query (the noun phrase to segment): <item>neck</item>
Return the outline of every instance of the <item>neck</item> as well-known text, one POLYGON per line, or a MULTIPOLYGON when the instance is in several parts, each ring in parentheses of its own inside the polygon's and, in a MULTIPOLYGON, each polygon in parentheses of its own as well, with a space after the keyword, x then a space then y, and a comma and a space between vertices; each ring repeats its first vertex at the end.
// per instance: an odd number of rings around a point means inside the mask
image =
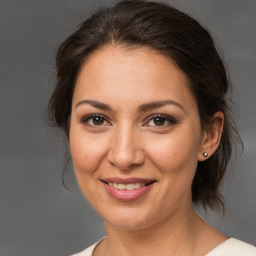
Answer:
POLYGON ((167 217, 159 222, 155 223, 154 225, 137 230, 128 230, 119 228, 114 226, 109 223, 105 222, 105 225, 107 237, 105 251, 105 256, 114 255, 124 255, 122 256, 138 255, 142 256, 147 255, 162 255, 160 256, 169 255, 192 255, 193 249, 196 242, 196 239, 203 222, 196 214, 191 205, 191 208, 183 214, 177 213, 167 217))

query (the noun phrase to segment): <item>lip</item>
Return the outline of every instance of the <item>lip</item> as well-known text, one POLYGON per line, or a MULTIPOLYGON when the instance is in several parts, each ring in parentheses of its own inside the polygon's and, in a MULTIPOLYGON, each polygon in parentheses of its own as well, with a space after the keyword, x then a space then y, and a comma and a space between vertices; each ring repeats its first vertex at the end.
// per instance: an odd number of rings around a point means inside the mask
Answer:
POLYGON ((148 184, 157 181, 154 179, 150 179, 134 177, 127 178, 115 177, 109 177, 111 178, 102 179, 103 182, 112 183, 126 184, 135 183, 144 183, 148 184))
POLYGON ((135 200, 139 198, 151 190, 154 185, 156 181, 157 180, 140 178, 135 177, 127 178, 111 177, 113 178, 109 178, 102 180, 101 180, 108 194, 117 200, 127 202, 135 200), (120 190, 115 188, 108 185, 108 182, 113 183, 123 184, 138 183, 145 183, 146 185, 137 189, 131 190, 120 190))

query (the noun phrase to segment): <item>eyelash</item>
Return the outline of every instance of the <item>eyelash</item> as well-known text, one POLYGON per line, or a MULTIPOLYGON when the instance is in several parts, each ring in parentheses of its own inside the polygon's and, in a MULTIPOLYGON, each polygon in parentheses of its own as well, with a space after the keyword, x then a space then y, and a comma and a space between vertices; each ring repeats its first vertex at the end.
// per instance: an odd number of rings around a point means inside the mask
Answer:
POLYGON ((81 120, 82 124, 83 122, 84 124, 92 127, 100 126, 102 125, 89 124, 89 121, 90 119, 93 120, 93 118, 99 118, 103 119, 104 122, 108 122, 109 123, 107 120, 107 119, 104 115, 98 114, 93 114, 89 115, 85 117, 81 120))
POLYGON ((145 122, 148 123, 152 120, 152 121, 157 118, 164 119, 162 120, 170 122, 166 125, 166 124, 160 126, 154 125, 155 126, 151 125, 148 126, 151 126, 161 128, 163 128, 164 126, 164 128, 173 124, 175 124, 178 122, 172 117, 167 115, 159 114, 154 114, 147 118, 145 122))
MULTIPOLYGON (((169 126, 173 124, 176 124, 177 122, 174 118, 167 115, 159 114, 155 114, 150 116, 142 123, 148 123, 152 120, 153 121, 158 118, 163 119, 164 122, 167 121, 170 123, 166 125, 166 124, 158 126, 156 125, 146 125, 149 126, 161 128, 169 126)), ((110 123, 107 118, 103 115, 99 114, 92 114, 85 117, 80 121, 83 123, 91 127, 104 126, 102 125, 97 125, 88 123, 90 122, 89 121, 94 119, 92 118, 99 118, 103 120, 103 122, 107 122, 109 126, 110 124, 110 123)))

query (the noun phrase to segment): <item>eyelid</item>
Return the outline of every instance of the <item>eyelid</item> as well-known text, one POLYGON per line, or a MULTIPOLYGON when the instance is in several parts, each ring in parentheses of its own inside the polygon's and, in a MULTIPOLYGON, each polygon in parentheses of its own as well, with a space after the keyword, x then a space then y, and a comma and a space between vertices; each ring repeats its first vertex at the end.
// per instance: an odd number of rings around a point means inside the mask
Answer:
MULTIPOLYGON (((178 121, 174 118, 168 115, 162 114, 154 114, 150 116, 146 118, 147 119, 143 122, 144 124, 149 122, 151 120, 155 118, 162 118, 166 120, 170 123, 172 124, 176 124, 177 122, 178 121)), ((162 127, 166 127, 166 125, 160 126, 153 126, 151 125, 149 126, 161 128, 162 127)))
MULTIPOLYGON (((111 125, 111 124, 108 118, 104 115, 96 113, 92 114, 90 114, 85 116, 81 118, 81 122, 89 126, 93 127, 97 127, 97 125, 90 125, 88 122, 89 119, 97 117, 103 118, 105 122, 106 121, 108 124, 108 126, 111 125)), ((98 127, 102 126, 106 126, 104 125, 99 125, 98 127)))
MULTIPOLYGON (((81 123, 83 123, 87 125, 87 126, 94 127, 110 126, 111 124, 111 123, 107 117, 105 115, 97 113, 93 113, 85 116, 81 118, 81 123), (88 123, 88 119, 89 120, 92 118, 96 118, 94 117, 99 117, 105 119, 103 120, 109 124, 105 125, 107 124, 99 125, 92 125, 88 123)), ((178 121, 174 118, 168 115, 164 114, 155 114, 151 115, 144 120, 143 125, 148 123, 150 121, 155 118, 162 118, 170 123, 168 125, 158 126, 148 125, 148 126, 160 128, 163 127, 161 128, 168 126, 172 124, 176 124, 177 122, 178 121)))

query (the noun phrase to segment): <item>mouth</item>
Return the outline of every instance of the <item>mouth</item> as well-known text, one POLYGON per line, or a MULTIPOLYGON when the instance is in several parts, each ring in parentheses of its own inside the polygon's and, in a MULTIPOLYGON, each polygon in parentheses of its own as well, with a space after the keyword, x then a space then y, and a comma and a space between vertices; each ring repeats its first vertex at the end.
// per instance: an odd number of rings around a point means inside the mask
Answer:
POLYGON ((154 183, 154 181, 146 183, 142 182, 142 183, 135 182, 137 183, 130 183, 126 184, 111 182, 106 182, 104 181, 102 182, 110 186, 111 187, 112 187, 119 190, 135 190, 145 186, 147 186, 153 183, 154 183))
POLYGON ((100 181, 103 182, 103 183, 107 192, 113 197, 116 199, 123 201, 131 201, 136 199, 140 197, 150 190, 156 181, 156 180, 147 179, 135 178, 130 178, 126 179, 120 178, 108 178, 100 181))
POLYGON ((114 177, 113 178, 109 178, 102 180, 101 181, 109 186, 119 190, 133 190, 138 189, 145 186, 148 186, 153 183, 157 181, 156 180, 137 178, 126 178, 126 179, 114 177))

